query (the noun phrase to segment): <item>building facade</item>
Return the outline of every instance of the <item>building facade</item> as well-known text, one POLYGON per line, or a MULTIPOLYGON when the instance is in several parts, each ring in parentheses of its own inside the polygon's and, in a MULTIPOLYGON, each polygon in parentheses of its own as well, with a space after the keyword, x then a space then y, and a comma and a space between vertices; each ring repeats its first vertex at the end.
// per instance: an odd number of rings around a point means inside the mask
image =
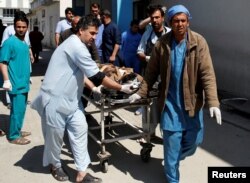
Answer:
POLYGON ((250 38, 249 34, 250 30, 250 24, 247 23, 250 16, 249 6, 250 8, 250 1, 244 0, 237 1, 233 0, 208 1, 206 0, 194 0, 190 1, 184 0, 167 0, 167 6, 169 7, 175 4, 184 4, 189 9, 192 16, 191 25, 190 23, 191 28, 204 36, 208 42, 216 74, 218 88, 221 93, 229 96, 231 95, 237 97, 250 99, 250 58, 250 45, 249 47, 250 38))
POLYGON ((30 30, 34 26, 38 26, 40 31, 43 32, 44 36, 43 44, 48 47, 55 47, 54 38, 54 34, 57 22, 64 18, 65 18, 64 10, 68 7, 72 7, 77 15, 85 15, 90 13, 90 5, 95 2, 100 4, 101 8, 110 10, 112 14, 112 18, 114 22, 116 22, 121 30, 122 32, 128 28, 129 24, 132 19, 133 15, 133 5, 134 1, 132 0, 73 0, 33 0, 31 3, 31 9, 28 15, 30 22, 30 30))
POLYGON ((3 24, 7 25, 11 25, 13 24, 14 16, 15 12, 20 10, 26 12, 24 13, 28 13, 30 9, 30 0, 0 0, 0 19, 2 19, 3 24))
POLYGON ((28 17, 30 21, 30 30, 36 24, 44 35, 43 44, 48 47, 55 47, 54 38, 56 25, 59 20, 65 18, 64 11, 66 7, 72 7, 78 15, 84 15, 90 12, 90 5, 94 2, 100 3, 102 9, 109 9, 112 14, 112 20, 117 23, 121 31, 128 29, 130 21, 134 18, 141 20, 146 17, 146 7, 151 3, 164 5, 169 7, 175 4, 184 4, 190 11, 192 15, 191 28, 200 33, 205 37, 209 45, 217 78, 217 82, 219 91, 224 91, 240 97, 244 97, 250 99, 250 87, 249 83, 250 77, 249 71, 250 67, 249 57, 250 49, 249 45, 250 39, 249 33, 250 27, 248 23, 250 1, 242 0, 239 1, 231 0, 209 1, 205 0, 194 0, 190 1, 184 0, 34 0, 30 2, 29 0, 0 0, 0 17, 5 24, 12 24, 14 12, 18 9, 28 13, 28 17))

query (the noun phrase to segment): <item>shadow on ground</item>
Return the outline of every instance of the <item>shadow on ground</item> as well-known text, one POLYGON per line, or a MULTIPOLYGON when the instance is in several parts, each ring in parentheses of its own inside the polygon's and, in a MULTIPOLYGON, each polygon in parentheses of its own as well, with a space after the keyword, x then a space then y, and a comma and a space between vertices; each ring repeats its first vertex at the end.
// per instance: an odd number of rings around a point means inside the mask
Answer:
MULTIPOLYGON (((50 167, 43 167, 42 163, 44 146, 42 145, 38 146, 36 146, 26 152, 20 160, 13 165, 16 166, 21 167, 25 170, 29 171, 29 172, 46 174, 50 174, 50 167)), ((68 174, 70 178, 70 181, 74 182, 76 175, 76 171, 68 166, 66 165, 69 163, 73 164, 73 159, 72 161, 66 160, 62 160, 63 167, 65 167, 65 170, 68 174)))
POLYGON ((43 49, 43 50, 40 54, 39 62, 35 63, 32 64, 32 71, 31 76, 44 76, 45 73, 48 66, 49 61, 52 54, 54 50, 52 49, 43 49))
POLYGON ((31 149, 28 150, 19 161, 14 164, 16 166, 22 167, 23 169, 31 172, 40 173, 49 173, 48 169, 43 167, 42 165, 42 161, 43 149, 44 146, 40 145, 41 146, 36 146, 31 149))
POLYGON ((246 124, 248 119, 248 123, 250 118, 246 116, 240 115, 242 116, 235 116, 240 114, 235 113, 231 113, 222 109, 222 125, 217 125, 215 119, 209 119, 208 113, 204 113, 206 116, 204 127, 205 126, 204 142, 201 144, 201 148, 202 148, 216 156, 233 165, 234 166, 249 166, 250 162, 250 149, 245 147, 248 147, 250 143, 250 128, 249 124, 246 124), (244 117, 246 121, 241 121, 244 117))
MULTIPOLYGON (((159 182, 159 180, 165 180, 163 172, 162 159, 160 159, 153 157, 150 158, 149 162, 144 162, 141 158, 139 151, 136 155, 128 149, 118 141, 111 143, 106 143, 105 146, 106 150, 112 155, 108 160, 108 164, 113 166, 124 174, 124 175, 129 174, 133 177, 133 179, 141 181, 145 183, 159 182), (151 176, 145 176, 150 175, 151 176)), ((100 152, 101 148, 93 139, 89 137, 89 150, 92 162, 100 162, 98 156, 97 158, 97 153, 100 152)), ((120 127, 111 128, 115 131, 109 135, 106 133, 105 139, 113 138, 110 136, 117 137, 129 135, 135 132, 129 128, 120 127)), ((98 172, 102 171, 102 166, 98 163, 90 167, 94 172, 98 172)), ((90 123, 89 126, 93 125, 93 123, 97 124, 97 121, 93 118, 89 118, 90 123)), ((99 140, 101 135, 94 134, 99 140)), ((142 150, 140 145, 138 142, 139 149, 142 150)), ((96 133, 100 134, 100 130, 99 132, 96 133)))
POLYGON ((9 130, 9 115, 1 114, 0 115, 0 129, 2 130, 7 134, 9 130))

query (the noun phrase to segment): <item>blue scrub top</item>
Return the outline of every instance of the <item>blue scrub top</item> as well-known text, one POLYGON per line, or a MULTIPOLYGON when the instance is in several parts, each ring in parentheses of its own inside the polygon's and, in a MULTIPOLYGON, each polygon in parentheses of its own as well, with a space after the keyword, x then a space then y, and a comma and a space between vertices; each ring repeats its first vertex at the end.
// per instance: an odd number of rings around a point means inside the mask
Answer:
POLYGON ((137 54, 137 49, 140 42, 142 36, 138 33, 134 33, 130 30, 129 30, 122 33, 122 42, 121 49, 123 56, 124 62, 124 66, 133 68, 136 73, 140 74, 140 64, 141 64, 137 54))
POLYGON ((169 88, 164 110, 161 116, 161 128, 164 130, 175 131, 179 131, 186 130, 194 128, 199 128, 203 127, 203 114, 202 110, 197 113, 194 117, 189 117, 188 112, 185 110, 183 94, 183 71, 185 63, 186 44, 186 40, 179 43, 175 41, 172 42, 171 49, 171 72, 169 88))
POLYGON ((0 62, 6 62, 8 66, 8 73, 10 81, 12 85, 12 91, 9 91, 10 94, 14 94, 27 93, 30 89, 29 85, 30 75, 30 62, 29 51, 29 47, 25 41, 21 41, 20 39, 15 36, 12 36, 9 38, 4 42, 0 51, 0 62))

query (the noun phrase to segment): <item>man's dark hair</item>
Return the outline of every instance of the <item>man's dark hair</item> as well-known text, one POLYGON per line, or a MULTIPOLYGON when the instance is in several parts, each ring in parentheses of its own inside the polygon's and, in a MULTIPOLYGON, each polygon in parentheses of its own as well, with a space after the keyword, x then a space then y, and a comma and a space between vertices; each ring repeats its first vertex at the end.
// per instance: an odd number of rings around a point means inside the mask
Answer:
POLYGON ((139 25, 139 20, 135 19, 133 19, 130 24, 130 26, 137 25, 139 25))
POLYGON ((22 11, 17 11, 16 13, 15 11, 14 20, 14 28, 16 26, 16 22, 19 21, 21 21, 26 22, 27 26, 29 25, 29 21, 26 16, 26 14, 22 11))
POLYGON ((39 30, 38 26, 34 26, 34 31, 38 31, 39 30))
POLYGON ((92 7, 100 9, 100 5, 97 3, 92 3, 91 6, 92 7))
POLYGON ((162 17, 164 17, 164 12, 161 5, 150 5, 147 9, 147 11, 150 17, 150 15, 151 15, 158 10, 160 11, 162 17))
POLYGON ((103 16, 104 15, 111 18, 111 14, 109 10, 105 9, 101 11, 100 15, 103 16))
POLYGON ((87 15, 82 17, 81 18, 77 24, 76 28, 78 32, 81 28, 84 30, 88 29, 89 26, 93 26, 97 28, 100 26, 100 22, 98 18, 97 18, 91 14, 87 15))
POLYGON ((73 8, 67 7, 65 10, 65 15, 69 13, 67 12, 70 12, 74 15, 75 14, 73 8))

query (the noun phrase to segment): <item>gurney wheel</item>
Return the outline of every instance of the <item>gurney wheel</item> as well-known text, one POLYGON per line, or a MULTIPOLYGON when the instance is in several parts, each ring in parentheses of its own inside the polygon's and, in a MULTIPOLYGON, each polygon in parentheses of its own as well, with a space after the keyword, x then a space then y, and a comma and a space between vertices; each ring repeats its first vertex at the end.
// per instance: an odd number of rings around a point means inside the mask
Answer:
POLYGON ((108 171, 108 160, 103 160, 105 161, 101 162, 101 166, 103 173, 107 173, 108 171))
POLYGON ((149 161, 151 157, 150 153, 152 149, 153 148, 149 149, 147 148, 142 148, 140 152, 141 158, 143 162, 148 162, 149 161))

